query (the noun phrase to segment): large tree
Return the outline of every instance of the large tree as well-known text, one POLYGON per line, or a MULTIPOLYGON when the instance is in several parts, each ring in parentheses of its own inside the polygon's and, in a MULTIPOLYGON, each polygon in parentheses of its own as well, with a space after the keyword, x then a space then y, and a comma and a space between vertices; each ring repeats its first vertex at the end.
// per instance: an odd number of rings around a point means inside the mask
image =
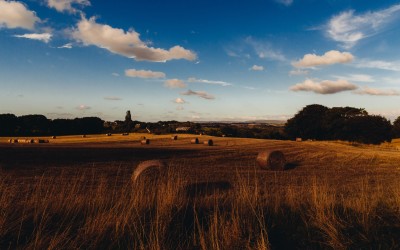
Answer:
POLYGON ((300 111, 292 118, 288 120, 285 126, 285 131, 289 137, 293 139, 297 137, 311 139, 316 139, 318 140, 325 139, 326 135, 326 130, 324 122, 325 116, 329 108, 321 105, 316 104, 312 104, 305 107, 300 111))
POLYGON ((393 136, 396 138, 400 138, 400 116, 394 121, 393 126, 393 136))

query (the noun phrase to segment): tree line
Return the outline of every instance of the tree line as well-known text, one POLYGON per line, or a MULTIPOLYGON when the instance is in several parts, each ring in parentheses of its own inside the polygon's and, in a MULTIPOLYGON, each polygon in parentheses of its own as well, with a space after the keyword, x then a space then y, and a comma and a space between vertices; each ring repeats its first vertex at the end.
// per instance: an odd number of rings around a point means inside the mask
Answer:
POLYGON ((400 116, 395 120, 393 124, 387 119, 378 115, 369 115, 366 109, 349 107, 336 107, 330 108, 317 104, 313 104, 305 107, 292 118, 288 120, 285 126, 285 132, 289 138, 293 139, 299 137, 304 139, 325 140, 339 140, 369 144, 379 144, 385 142, 389 142, 394 138, 400 137, 400 116))
POLYGON ((339 140, 372 144, 379 144, 383 142, 389 142, 394 138, 400 138, 400 116, 392 123, 384 117, 377 115, 369 115, 365 109, 349 107, 336 107, 330 108, 317 104, 313 104, 305 107, 292 118, 288 120, 284 127, 278 127, 264 126, 255 128, 239 127, 229 124, 218 124, 212 127, 204 126, 198 123, 186 122, 168 121, 153 123, 146 123, 138 121, 132 121, 130 111, 127 111, 124 121, 106 122, 97 117, 87 117, 71 119, 49 119, 42 115, 26 115, 17 117, 13 114, 0 114, 0 136, 28 136, 61 135, 93 134, 119 132, 146 132, 150 129, 152 133, 175 133, 176 127, 182 126, 191 128, 185 133, 203 133, 216 136, 224 136, 270 139, 293 139, 297 138, 317 140, 339 140))
POLYGON ((55 135, 63 135, 86 134, 93 134, 102 133, 104 129, 103 125, 104 121, 97 117, 89 117, 70 119, 56 119, 52 120, 47 118, 43 115, 26 115, 17 117, 13 114, 0 114, 0 136, 32 136, 55 135))

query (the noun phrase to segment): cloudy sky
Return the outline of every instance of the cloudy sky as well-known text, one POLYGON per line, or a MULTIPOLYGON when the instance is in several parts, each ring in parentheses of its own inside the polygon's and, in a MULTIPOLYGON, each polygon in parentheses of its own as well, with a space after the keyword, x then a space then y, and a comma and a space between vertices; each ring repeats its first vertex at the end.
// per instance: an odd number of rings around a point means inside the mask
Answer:
POLYGON ((178 1, 150 0, 143 1, 41 0, 9 1, 0 0, 0 113, 29 114, 43 114, 50 118, 70 118, 88 116, 98 116, 106 120, 124 119, 126 110, 131 110, 134 118, 143 121, 174 120, 222 120, 287 119, 306 105, 316 103, 330 107, 337 106, 361 107, 374 114, 380 114, 392 119, 400 115, 400 1, 352 0, 291 0, 203 1, 185 0, 178 1))

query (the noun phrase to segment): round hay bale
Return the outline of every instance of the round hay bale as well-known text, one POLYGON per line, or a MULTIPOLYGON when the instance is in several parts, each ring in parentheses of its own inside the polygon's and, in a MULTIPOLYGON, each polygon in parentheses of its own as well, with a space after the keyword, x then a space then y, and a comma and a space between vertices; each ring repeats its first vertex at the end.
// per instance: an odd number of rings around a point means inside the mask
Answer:
POLYGON ((105 134, 108 136, 109 136, 113 135, 110 133, 105 134))
POLYGON ((213 145, 213 140, 209 139, 210 140, 204 141, 204 145, 213 146, 214 144, 213 145))
POLYGON ((56 136, 52 136, 52 139, 56 139, 56 136))
POLYGON ((178 136, 176 135, 175 135, 170 138, 173 140, 178 140, 178 136))
POLYGON ((82 135, 82 138, 86 138, 86 135, 82 135))
POLYGON ((296 138, 296 142, 302 142, 302 138, 296 138))
POLYGON ((274 151, 268 151, 260 152, 257 157, 256 161, 259 166, 264 169, 273 170, 283 170, 285 169, 286 161, 285 157, 282 151, 276 150, 272 150, 274 151))
POLYGON ((128 136, 130 134, 128 133, 122 133, 123 136, 128 136))
POLYGON ((191 144, 199 144, 199 139, 197 138, 193 139, 191 139, 191 144))
POLYGON ((132 175, 131 178, 133 182, 136 182, 142 179, 142 180, 147 181, 156 181, 160 176, 167 166, 167 165, 164 161, 158 160, 149 160, 142 162, 137 166, 132 175))
POLYGON ((150 140, 148 139, 143 139, 145 140, 141 140, 141 144, 143 145, 147 145, 150 144, 150 140))

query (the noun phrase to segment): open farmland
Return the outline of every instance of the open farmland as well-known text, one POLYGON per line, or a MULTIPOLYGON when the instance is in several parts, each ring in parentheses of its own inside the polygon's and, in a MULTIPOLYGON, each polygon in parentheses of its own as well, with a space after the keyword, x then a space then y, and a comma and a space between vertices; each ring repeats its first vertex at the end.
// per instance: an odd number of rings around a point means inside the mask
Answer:
POLYGON ((379 146, 352 145, 344 142, 326 142, 308 141, 302 142, 208 137, 199 135, 200 144, 189 144, 194 135, 179 135, 177 141, 171 140, 171 135, 131 134, 127 136, 118 135, 72 136, 49 138, 49 144, 8 144, 8 138, 0 138, 0 210, 0 248, 21 246, 31 248, 124 248, 129 247, 137 249, 225 249, 344 248, 349 247, 400 248, 400 160, 399 141, 379 146), (134 169, 142 160, 163 159, 169 164, 169 175, 155 186, 149 186, 145 183, 131 184, 131 176, 134 169), (280 149, 285 155, 288 163, 286 171, 270 171, 260 169, 254 161, 259 151, 280 149), (203 186, 207 181, 214 189, 206 194, 191 192, 196 183, 203 186), (150 140, 150 145, 141 145, 139 141, 144 136, 150 140), (210 147, 202 144, 203 140, 214 140, 214 146, 210 147), (228 187, 218 188, 224 183, 229 183, 228 187))

